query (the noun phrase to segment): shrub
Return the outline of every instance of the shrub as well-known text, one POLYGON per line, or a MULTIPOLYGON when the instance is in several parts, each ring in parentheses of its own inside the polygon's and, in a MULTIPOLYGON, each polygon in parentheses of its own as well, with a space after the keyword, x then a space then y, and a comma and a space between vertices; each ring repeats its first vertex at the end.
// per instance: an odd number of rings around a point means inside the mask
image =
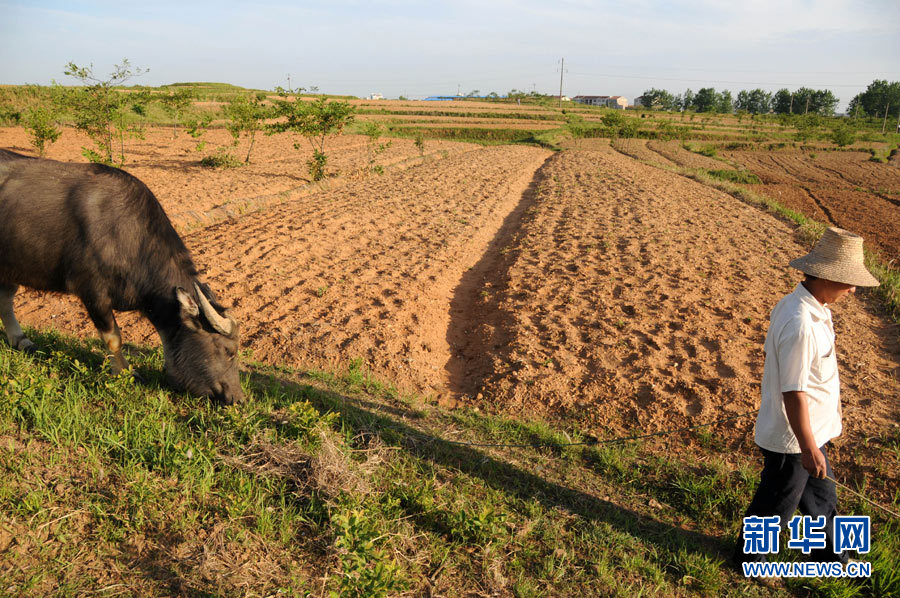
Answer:
POLYGON ((850 126, 844 123, 843 125, 836 127, 832 132, 830 136, 831 141, 840 147, 844 147, 850 145, 855 142, 856 138, 854 129, 850 126))
POLYGON ((220 151, 215 154, 207 156, 201 159, 200 164, 203 166, 213 168, 234 168, 243 166, 246 162, 243 162, 237 157, 230 153, 222 151, 220 151))
POLYGON ((28 132, 32 144, 40 156, 44 155, 46 145, 54 143, 62 133, 56 126, 56 113, 52 108, 41 106, 31 108, 26 112, 24 120, 25 127, 28 132))

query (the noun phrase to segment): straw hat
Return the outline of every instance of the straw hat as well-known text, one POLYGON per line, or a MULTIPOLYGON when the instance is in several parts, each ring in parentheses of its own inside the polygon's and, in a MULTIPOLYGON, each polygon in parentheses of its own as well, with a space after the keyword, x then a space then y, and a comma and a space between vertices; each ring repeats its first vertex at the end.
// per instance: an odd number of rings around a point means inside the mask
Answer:
POLYGON ((836 227, 829 227, 809 254, 793 260, 788 265, 809 275, 828 280, 856 286, 879 286, 879 282, 864 266, 863 239, 858 235, 836 227))

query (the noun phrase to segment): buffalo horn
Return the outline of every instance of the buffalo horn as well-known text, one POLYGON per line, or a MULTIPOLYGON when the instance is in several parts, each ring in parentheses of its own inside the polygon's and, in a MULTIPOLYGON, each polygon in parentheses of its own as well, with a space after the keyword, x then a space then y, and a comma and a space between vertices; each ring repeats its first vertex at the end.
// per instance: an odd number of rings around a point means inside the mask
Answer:
POLYGON ((218 332, 226 336, 230 336, 233 331, 234 323, 231 319, 220 315, 211 304, 196 282, 194 284, 199 300, 199 304, 202 312, 213 328, 218 332))

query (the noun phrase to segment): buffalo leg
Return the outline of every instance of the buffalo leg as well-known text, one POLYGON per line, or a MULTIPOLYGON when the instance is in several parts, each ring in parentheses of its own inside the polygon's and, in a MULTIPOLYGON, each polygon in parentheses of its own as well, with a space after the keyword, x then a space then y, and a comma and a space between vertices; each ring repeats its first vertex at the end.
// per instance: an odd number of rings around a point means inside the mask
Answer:
POLYGON ((88 314, 98 330, 100 337, 107 347, 111 355, 112 360, 111 364, 113 373, 117 375, 123 371, 128 369, 129 365, 122 352, 122 340, 120 330, 113 314, 111 308, 105 309, 100 308, 95 305, 90 305, 86 304, 88 314))
POLYGON ((23 351, 30 352, 35 351, 35 344, 25 336, 17 319, 14 313, 13 298, 18 288, 17 286, 0 285, 0 319, 3 323, 8 341, 12 347, 23 351))

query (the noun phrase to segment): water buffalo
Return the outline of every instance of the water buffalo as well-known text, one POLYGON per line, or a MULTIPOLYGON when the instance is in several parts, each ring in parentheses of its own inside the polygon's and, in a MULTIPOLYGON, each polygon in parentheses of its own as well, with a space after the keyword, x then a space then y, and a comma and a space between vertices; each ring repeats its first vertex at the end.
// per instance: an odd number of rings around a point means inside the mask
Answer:
POLYGON ((238 326, 205 284, 199 282, 193 259, 154 195, 141 181, 124 171, 102 165, 65 163, 26 156, 0 149, 0 316, 10 345, 29 352, 35 345, 25 337, 13 312, 13 297, 20 284, 38 290, 68 293, 79 297, 112 355, 112 368, 115 374, 129 367, 121 351, 122 339, 112 311, 139 310, 157 328, 164 350, 166 375, 171 386, 230 404, 242 398, 237 365, 238 326))

